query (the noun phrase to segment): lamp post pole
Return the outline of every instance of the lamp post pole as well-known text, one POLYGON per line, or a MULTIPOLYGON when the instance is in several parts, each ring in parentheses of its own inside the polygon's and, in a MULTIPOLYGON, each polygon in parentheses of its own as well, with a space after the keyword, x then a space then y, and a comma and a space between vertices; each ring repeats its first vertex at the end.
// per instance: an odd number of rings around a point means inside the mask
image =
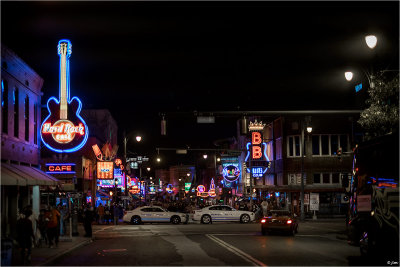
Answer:
POLYGON ((301 202, 301 218, 300 216, 301 221, 304 221, 305 217, 304 210, 304 158, 305 154, 304 135, 304 121, 302 121, 301 134, 302 149, 301 168, 301 192, 300 196, 301 202))

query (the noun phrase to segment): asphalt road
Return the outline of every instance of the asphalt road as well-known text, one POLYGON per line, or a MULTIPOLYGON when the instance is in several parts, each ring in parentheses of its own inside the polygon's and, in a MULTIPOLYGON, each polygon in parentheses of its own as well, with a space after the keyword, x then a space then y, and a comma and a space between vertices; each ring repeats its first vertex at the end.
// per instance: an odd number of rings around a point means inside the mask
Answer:
POLYGON ((370 265, 361 261, 358 247, 350 247, 344 239, 337 239, 338 235, 344 231, 344 220, 325 221, 321 222, 305 222, 299 224, 299 232, 295 237, 278 233, 265 236, 261 235, 259 223, 242 224, 238 223, 215 223, 208 225, 193 223, 185 225, 157 224, 131 225, 127 224, 119 225, 97 225, 93 226, 94 238, 93 242, 53 261, 50 265, 69 266, 85 265, 90 266, 246 266, 331 266, 370 265))

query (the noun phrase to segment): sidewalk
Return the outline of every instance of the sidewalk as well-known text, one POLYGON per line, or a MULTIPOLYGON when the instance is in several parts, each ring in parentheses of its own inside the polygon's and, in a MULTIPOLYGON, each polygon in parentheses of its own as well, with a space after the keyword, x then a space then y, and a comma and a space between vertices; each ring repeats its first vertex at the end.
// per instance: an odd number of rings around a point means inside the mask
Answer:
POLYGON ((78 223, 78 230, 79 236, 72 236, 72 240, 67 236, 61 237, 57 248, 49 248, 46 246, 40 248, 36 248, 36 247, 32 249, 31 264, 33 266, 42 266, 50 263, 54 260, 62 255, 67 253, 75 249, 88 243, 92 242, 91 238, 84 237, 85 233, 84 228, 82 223, 78 223))

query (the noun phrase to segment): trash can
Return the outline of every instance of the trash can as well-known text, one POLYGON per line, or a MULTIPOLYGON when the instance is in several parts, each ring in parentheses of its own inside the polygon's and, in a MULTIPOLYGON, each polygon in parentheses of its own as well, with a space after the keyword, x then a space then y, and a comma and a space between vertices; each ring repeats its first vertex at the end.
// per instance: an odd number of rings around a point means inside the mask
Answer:
POLYGON ((1 239, 1 265, 4 266, 11 266, 12 256, 12 246, 13 244, 11 239, 1 239))

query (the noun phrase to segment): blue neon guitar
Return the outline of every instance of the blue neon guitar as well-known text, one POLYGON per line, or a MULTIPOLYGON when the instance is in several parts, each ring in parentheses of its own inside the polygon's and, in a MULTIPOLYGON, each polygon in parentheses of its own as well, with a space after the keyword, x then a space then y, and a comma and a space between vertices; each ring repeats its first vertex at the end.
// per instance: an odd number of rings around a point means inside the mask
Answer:
POLYGON ((56 152, 63 153, 63 152, 68 153, 76 151, 83 147, 87 140, 88 136, 88 128, 85 122, 79 114, 82 107, 81 101, 76 97, 70 99, 69 76, 69 61, 72 51, 72 46, 69 40, 64 39, 59 41, 58 46, 58 54, 60 57, 60 69, 59 100, 54 97, 49 98, 47 105, 49 113, 48 117, 43 122, 41 128, 41 137, 44 144, 50 149, 56 152))

